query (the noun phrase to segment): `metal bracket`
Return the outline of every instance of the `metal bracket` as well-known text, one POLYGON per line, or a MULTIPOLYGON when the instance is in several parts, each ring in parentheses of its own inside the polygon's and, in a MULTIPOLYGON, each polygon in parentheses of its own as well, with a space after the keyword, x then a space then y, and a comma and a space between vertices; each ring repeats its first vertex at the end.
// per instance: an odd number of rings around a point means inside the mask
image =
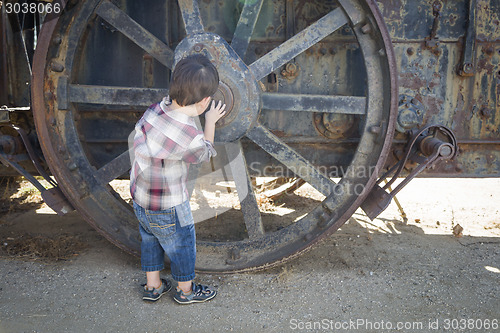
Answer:
POLYGON ((3 147, 0 146, 0 162, 8 166, 12 167, 34 185, 41 193, 41 195, 45 203, 59 215, 63 215, 74 210, 71 204, 67 200, 55 181, 51 178, 43 168, 38 157, 33 148, 25 131, 11 124, 3 126, 8 126, 16 130, 20 136, 23 142, 27 152, 32 162, 40 175, 53 187, 48 189, 47 189, 33 176, 29 173, 16 162, 11 159, 13 158, 3 152, 3 147))
POLYGON ((22 111, 29 111, 32 109, 28 106, 29 107, 9 107, 3 104, 0 108, 0 125, 9 125, 10 123, 10 114, 11 112, 22 111))
POLYGON ((369 218, 373 220, 386 209, 395 195, 415 177, 425 169, 431 167, 440 161, 454 158, 458 152, 458 146, 456 138, 453 132, 445 126, 436 125, 432 125, 424 128, 425 129, 410 132, 411 138, 408 142, 406 150, 403 158, 393 166, 383 175, 379 179, 361 206, 369 218), (393 190, 389 193, 387 192, 398 177, 409 159, 420 164, 393 190), (378 186, 381 182, 389 177, 394 173, 391 179, 382 187, 378 186))
POLYGON ((439 45, 439 41, 437 37, 436 38, 438 27, 439 29, 439 20, 441 15, 442 3, 439 1, 434 1, 433 6, 433 14, 434 18, 432 28, 430 34, 426 39, 425 43, 425 47, 431 50, 435 50, 437 49, 439 45))
POLYGON ((0 124, 3 123, 9 123, 10 121, 9 108, 8 110, 7 106, 1 106, 0 109, 0 124))
POLYGON ((469 0, 468 18, 467 27, 466 33, 464 39, 464 46, 463 46, 461 58, 458 70, 458 74, 466 77, 473 76, 475 72, 474 65, 474 56, 476 33, 476 14, 477 0, 469 0))

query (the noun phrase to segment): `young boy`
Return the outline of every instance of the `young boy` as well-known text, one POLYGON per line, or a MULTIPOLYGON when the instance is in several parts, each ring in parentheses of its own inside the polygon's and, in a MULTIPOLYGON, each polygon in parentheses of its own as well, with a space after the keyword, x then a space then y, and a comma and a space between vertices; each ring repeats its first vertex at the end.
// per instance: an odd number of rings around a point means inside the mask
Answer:
POLYGON ((186 183, 189 164, 202 162, 217 154, 213 146, 215 130, 215 124, 225 113, 225 105, 212 101, 210 110, 206 111, 204 133, 198 130, 193 118, 202 114, 207 108, 218 87, 219 77, 215 67, 204 55, 193 55, 180 60, 174 69, 168 96, 161 102, 150 106, 136 125, 133 146, 130 190, 134 203, 134 210, 139 222, 139 228, 142 239, 141 246, 141 265, 146 274, 147 283, 144 288, 143 299, 149 301, 156 301, 171 288, 170 281, 160 278, 160 272, 164 267, 164 252, 170 258, 172 278, 179 284, 173 299, 181 304, 208 301, 216 296, 216 291, 207 286, 193 283, 196 251, 194 223, 189 203, 189 196, 186 183))

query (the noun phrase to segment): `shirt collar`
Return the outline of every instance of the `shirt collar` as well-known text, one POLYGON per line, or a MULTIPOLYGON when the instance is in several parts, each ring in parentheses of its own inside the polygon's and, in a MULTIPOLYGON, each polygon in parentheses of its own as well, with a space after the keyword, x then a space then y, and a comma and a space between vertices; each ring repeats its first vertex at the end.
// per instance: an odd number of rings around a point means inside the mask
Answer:
POLYGON ((186 123, 192 122, 192 121, 191 117, 181 112, 178 112, 174 110, 169 110, 167 106, 171 104, 171 100, 169 96, 167 96, 163 98, 164 99, 160 102, 160 106, 164 113, 177 120, 186 123))

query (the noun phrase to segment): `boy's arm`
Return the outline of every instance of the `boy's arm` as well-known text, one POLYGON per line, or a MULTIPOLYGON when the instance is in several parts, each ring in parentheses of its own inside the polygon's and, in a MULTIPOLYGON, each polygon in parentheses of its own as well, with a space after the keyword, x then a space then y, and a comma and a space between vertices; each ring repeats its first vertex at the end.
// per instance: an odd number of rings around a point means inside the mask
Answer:
POLYGON ((215 101, 212 101, 210 110, 205 113, 205 124, 203 137, 199 136, 197 139, 193 140, 191 144, 183 155, 182 159, 188 163, 197 164, 207 160, 212 156, 216 156, 216 152, 213 146, 215 131, 215 124, 225 113, 225 105, 220 102, 216 105, 215 101))
POLYGON ((204 138, 212 143, 214 142, 215 130, 215 125, 218 120, 223 117, 225 113, 225 109, 226 105, 219 101, 217 106, 215 101, 212 101, 211 105, 210 110, 206 112, 205 117, 204 138))

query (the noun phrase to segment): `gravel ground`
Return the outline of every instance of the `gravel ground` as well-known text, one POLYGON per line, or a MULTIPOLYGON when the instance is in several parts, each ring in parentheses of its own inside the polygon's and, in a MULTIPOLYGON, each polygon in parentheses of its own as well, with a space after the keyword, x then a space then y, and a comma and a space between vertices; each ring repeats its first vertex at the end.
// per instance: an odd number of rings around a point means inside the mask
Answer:
POLYGON ((448 332, 500 332, 500 209, 499 205, 500 179, 416 179, 397 196, 408 218, 406 224, 394 203, 372 223, 360 210, 336 233, 305 254, 278 267, 254 273, 226 275, 198 275, 198 280, 218 287, 219 295, 209 303, 181 306, 175 303, 169 294, 154 304, 142 302, 140 285, 145 280, 138 259, 120 251, 96 233, 75 213, 64 217, 48 214, 49 210, 43 207, 0 217, 0 239, 4 245, 26 233, 37 235, 63 235, 77 238, 88 246, 59 261, 3 254, 0 260, 0 332, 214 332, 223 331, 246 332, 342 331, 365 332, 448 332), (452 230, 457 224, 463 228, 463 237, 455 237, 452 230))

